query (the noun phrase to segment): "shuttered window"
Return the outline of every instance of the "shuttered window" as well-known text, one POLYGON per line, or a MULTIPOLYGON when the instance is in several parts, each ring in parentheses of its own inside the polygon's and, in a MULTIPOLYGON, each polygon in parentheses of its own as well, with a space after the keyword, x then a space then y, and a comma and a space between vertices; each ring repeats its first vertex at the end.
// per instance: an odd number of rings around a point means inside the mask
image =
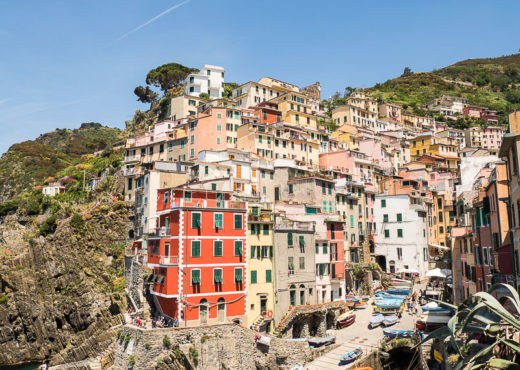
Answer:
POLYGON ((257 282, 257 272, 256 270, 252 270, 251 273, 251 284, 256 284, 257 282))
POLYGON ((194 228, 200 228, 201 226, 201 213, 192 213, 192 223, 191 227, 194 228))
POLYGON ((201 283, 201 277, 200 270, 196 269, 198 270, 191 270, 191 284, 193 285, 197 285, 201 283))
POLYGON ((222 256, 223 254, 223 242, 221 241, 214 241, 214 256, 222 256))
POLYGON ((234 256, 242 256, 243 249, 242 246, 242 241, 235 241, 234 244, 234 256))
POLYGON ((242 268, 235 268, 234 273, 235 271, 235 282, 241 282, 243 281, 242 270, 243 272, 242 268))
POLYGON ((268 283, 272 282, 272 274, 271 270, 266 270, 266 283, 268 283))
POLYGON ((217 284, 221 284, 223 281, 222 273, 222 269, 214 269, 213 271, 214 283, 217 284))
POLYGON ((288 246, 293 246, 293 235, 290 231, 288 234, 288 246))
POLYGON ((234 217, 234 229, 242 229, 243 225, 242 219, 242 215, 240 214, 235 214, 234 217))
POLYGON ((223 214, 221 213, 215 213, 214 216, 214 228, 222 229, 223 227, 223 214))
POLYGON ((191 257, 200 257, 201 255, 201 242, 199 241, 192 241, 191 244, 191 257))

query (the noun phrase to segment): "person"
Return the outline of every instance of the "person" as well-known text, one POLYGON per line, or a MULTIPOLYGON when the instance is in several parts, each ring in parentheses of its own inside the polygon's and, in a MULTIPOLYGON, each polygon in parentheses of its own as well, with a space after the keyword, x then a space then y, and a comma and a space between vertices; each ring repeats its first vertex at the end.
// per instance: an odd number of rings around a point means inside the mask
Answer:
POLYGON ((178 327, 178 319, 176 316, 174 319, 174 327, 178 327))
POLYGON ((41 364, 38 368, 38 370, 48 370, 48 366, 49 360, 47 359, 45 359, 43 363, 44 364, 41 364))

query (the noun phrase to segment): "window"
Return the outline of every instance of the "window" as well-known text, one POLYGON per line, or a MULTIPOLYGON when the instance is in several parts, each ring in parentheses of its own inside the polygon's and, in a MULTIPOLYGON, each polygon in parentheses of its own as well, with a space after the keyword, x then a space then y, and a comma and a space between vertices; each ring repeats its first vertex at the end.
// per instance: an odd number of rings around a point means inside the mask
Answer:
POLYGON ((214 241, 214 255, 215 257, 224 255, 223 254, 223 242, 221 241, 214 241))
POLYGON ((194 135, 191 135, 190 139, 190 143, 193 144, 194 144, 194 135))
POLYGON ((243 227, 243 223, 242 214, 235 214, 234 217, 234 229, 242 229, 243 227))
POLYGON ((397 236, 400 238, 404 237, 403 236, 403 230, 401 229, 397 229, 397 236))
POLYGON ((218 229, 222 229, 223 227, 223 214, 221 213, 214 213, 214 228, 218 229))
POLYGON ((235 268, 234 273, 235 278, 235 282, 237 282, 241 283, 243 280, 243 269, 241 268, 235 268))
POLYGON ((389 238, 390 236, 390 231, 388 229, 384 230, 384 232, 385 238, 389 238))
POLYGON ((381 206, 382 208, 386 207, 386 201, 387 200, 383 199, 381 201, 381 206))
POLYGON ((320 251, 319 245, 317 242, 315 245, 315 254, 319 254, 319 249, 320 251))
POLYGON ((242 241, 234 241, 234 256, 242 256, 243 249, 242 246, 242 241))
POLYGON ((397 248, 397 252, 398 260, 402 260, 402 248, 397 248))
POLYGON ((268 283, 272 282, 272 271, 270 270, 266 270, 266 283, 268 283))
POLYGON ((293 257, 288 257, 288 269, 289 275, 293 275, 294 273, 294 266, 293 257))
POLYGON ((288 236, 288 241, 287 239, 288 246, 293 246, 293 235, 290 231, 287 236, 288 236))
POLYGON ((251 273, 251 284, 256 284, 257 282, 257 272, 256 270, 252 270, 251 273))
POLYGON ((384 214, 383 217, 383 222, 388 222, 388 214, 384 214))
POLYGON ((200 257, 201 255, 201 242, 199 241, 194 241, 191 241, 191 257, 200 257))
POLYGON ((397 215, 397 222, 402 222, 402 215, 403 214, 399 213, 397 215))
POLYGON ((222 269, 218 268, 214 269, 213 270, 213 276, 214 284, 222 284, 223 282, 223 276, 222 269))
POLYGON ((354 216, 352 215, 350 215, 350 226, 351 228, 354 227, 354 216))
POLYGON ((263 227, 263 235, 269 235, 269 226, 268 224, 264 224, 263 227))
POLYGON ((192 213, 192 220, 191 227, 194 228, 200 228, 201 226, 201 213, 197 212, 198 213, 192 213))
POLYGON ((191 272, 191 285, 199 285, 201 282, 201 276, 200 269, 192 269, 191 272))
POLYGON ((293 194, 293 184, 289 184, 288 186, 289 190, 289 194, 293 194))
POLYGON ((300 270, 304 270, 305 268, 305 257, 299 257, 299 268, 300 270))
POLYGON ((323 243, 322 247, 323 249, 323 254, 326 254, 324 255, 328 254, 328 248, 327 243, 323 243))

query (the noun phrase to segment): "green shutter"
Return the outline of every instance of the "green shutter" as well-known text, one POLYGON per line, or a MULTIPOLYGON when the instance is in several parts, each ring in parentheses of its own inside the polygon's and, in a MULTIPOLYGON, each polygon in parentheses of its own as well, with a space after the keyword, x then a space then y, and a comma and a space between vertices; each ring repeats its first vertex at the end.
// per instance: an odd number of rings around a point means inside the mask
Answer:
POLYGON ((201 281, 200 276, 200 270, 191 270, 192 284, 193 285, 200 284, 201 281))
POLYGON ((163 283, 165 278, 165 275, 162 275, 157 282, 159 283, 163 283))
POLYGON ((384 214, 383 217, 383 222, 388 222, 388 214, 384 214))
POLYGON ((235 282, 242 282, 243 280, 242 272, 242 268, 236 268, 235 271, 235 282))
POLYGON ((268 224, 264 224, 263 227, 263 235, 269 235, 269 226, 268 224))
POLYGON ((242 248, 242 241, 235 241, 234 244, 234 256, 242 256, 243 249, 242 248))
POLYGON ((201 214, 199 213, 192 213, 192 228, 200 228, 201 226, 201 214))
POLYGON ((201 242, 199 241, 192 241, 191 244, 191 257, 200 257, 201 249, 201 242))
POLYGON ((219 214, 215 213, 214 216, 214 227, 220 229, 224 228, 223 227, 223 214, 219 214))
POLYGON ((304 237, 305 236, 301 235, 299 237, 299 244, 301 247, 305 246, 305 242, 304 237))
POLYGON ((399 237, 403 237, 403 231, 402 229, 398 229, 397 232, 397 236, 399 237))
POLYGON ((390 233, 389 230, 385 230, 385 238, 389 238, 390 237, 390 233))
POLYGON ((350 215, 350 227, 354 227, 354 216, 352 215, 350 215))
POLYGON ((255 235, 256 233, 256 229, 255 224, 250 224, 251 234, 251 235, 255 235))
POLYGON ((255 258, 255 246, 251 246, 251 258, 255 258))
POLYGON ((251 273, 251 284, 256 284, 257 282, 257 272, 256 270, 252 270, 251 273))
POLYGON ((258 207, 252 207, 252 215, 254 216, 258 215, 258 207))
POLYGON ((222 256, 223 251, 221 250, 223 249, 222 244, 224 242, 220 241, 214 241, 214 256, 222 256))
POLYGON ((397 221, 400 222, 402 221, 402 215, 403 214, 399 213, 397 215, 397 221))
POLYGON ((216 185, 217 184, 213 183, 211 185, 211 190, 214 191, 216 190, 216 185))
POLYGON ((273 246, 269 246, 269 255, 271 259, 273 256, 273 246))
POLYGON ((272 277, 271 273, 272 274, 271 270, 266 270, 266 283, 270 283, 272 281, 272 277))
POLYGON ((386 201, 387 200, 383 199, 381 201, 381 206, 382 208, 386 207, 386 201))
POLYGON ((261 246, 257 246, 257 254, 256 252, 257 259, 260 259, 261 257, 261 246))
POLYGON ((222 269, 214 269, 213 271, 214 279, 214 283, 217 284, 221 284, 223 282, 222 275, 222 269))
POLYGON ((234 229, 242 229, 242 215, 240 214, 235 214, 234 217, 234 229))
POLYGON ((288 246, 292 246, 293 244, 293 235, 290 231, 288 234, 288 246))

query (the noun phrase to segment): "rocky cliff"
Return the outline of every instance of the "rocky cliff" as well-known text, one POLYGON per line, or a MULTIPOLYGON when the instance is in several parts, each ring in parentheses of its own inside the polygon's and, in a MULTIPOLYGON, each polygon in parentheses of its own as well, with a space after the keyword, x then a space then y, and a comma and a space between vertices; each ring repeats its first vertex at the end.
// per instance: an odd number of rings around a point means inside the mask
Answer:
POLYGON ((115 202, 105 196, 90 204, 72 206, 73 214, 61 214, 68 211, 61 208, 55 232, 45 237, 41 236, 41 226, 50 215, 41 215, 29 218, 18 213, 0 217, 0 367, 51 358, 51 364, 77 361, 98 354, 113 337, 113 333, 109 329, 122 322, 122 313, 126 307, 123 272, 124 250, 132 224, 133 206, 124 202, 115 202))

